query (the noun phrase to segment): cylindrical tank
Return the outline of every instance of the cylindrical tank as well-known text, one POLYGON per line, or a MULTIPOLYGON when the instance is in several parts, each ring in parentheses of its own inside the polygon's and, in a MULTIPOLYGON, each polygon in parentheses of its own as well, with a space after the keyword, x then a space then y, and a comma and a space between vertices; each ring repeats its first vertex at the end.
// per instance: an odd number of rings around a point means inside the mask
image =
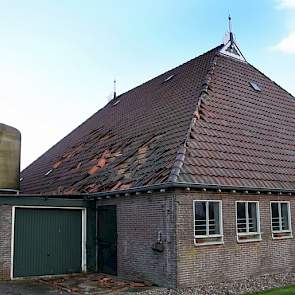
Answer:
POLYGON ((20 132, 16 129, 12 127, 0 123, 0 193, 7 192, 7 193, 16 191, 15 192, 19 191, 20 183, 20 156, 21 140, 21 136, 20 132))

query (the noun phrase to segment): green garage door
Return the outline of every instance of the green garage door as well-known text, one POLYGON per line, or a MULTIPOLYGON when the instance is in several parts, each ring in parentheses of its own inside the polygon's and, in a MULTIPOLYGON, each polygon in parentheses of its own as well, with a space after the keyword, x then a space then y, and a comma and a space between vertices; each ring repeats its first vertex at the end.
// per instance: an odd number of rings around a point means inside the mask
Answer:
POLYGON ((14 246, 14 254, 13 277, 19 277, 76 273, 81 272, 82 252, 82 210, 51 209, 31 208, 15 208, 14 246))

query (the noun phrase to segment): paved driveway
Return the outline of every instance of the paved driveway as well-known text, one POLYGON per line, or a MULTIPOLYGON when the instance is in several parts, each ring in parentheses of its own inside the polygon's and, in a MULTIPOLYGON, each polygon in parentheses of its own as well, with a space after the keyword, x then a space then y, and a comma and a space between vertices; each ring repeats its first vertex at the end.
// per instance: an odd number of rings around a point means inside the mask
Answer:
POLYGON ((53 289, 49 286, 36 281, 25 281, 21 280, 23 281, 18 281, 0 282, 0 294, 11 295, 65 295, 70 293, 60 291, 55 289, 53 289))

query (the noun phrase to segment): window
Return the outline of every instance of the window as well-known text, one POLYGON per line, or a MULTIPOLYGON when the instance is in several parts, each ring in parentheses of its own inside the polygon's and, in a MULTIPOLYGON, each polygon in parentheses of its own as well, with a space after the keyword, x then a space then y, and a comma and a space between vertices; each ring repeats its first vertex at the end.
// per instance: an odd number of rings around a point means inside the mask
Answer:
POLYGON ((168 82, 169 81, 175 77, 175 74, 173 74, 169 76, 164 80, 164 82, 168 82))
POLYGON ((195 245, 199 245, 218 244, 223 243, 222 220, 221 205, 221 201, 215 201, 196 200, 194 203, 194 239, 195 245))
POLYGON ((236 204, 236 217, 237 225, 236 223, 237 229, 237 240, 240 242, 245 242, 256 241, 261 239, 260 227, 259 212, 259 202, 249 202, 237 201, 236 204))
POLYGON ((290 204, 289 202, 271 202, 271 217, 272 235, 274 239, 279 239, 292 237, 291 223, 290 204))
POLYGON ((252 81, 251 80, 250 84, 255 91, 260 92, 261 92, 261 90, 259 86, 258 86, 256 82, 252 81))

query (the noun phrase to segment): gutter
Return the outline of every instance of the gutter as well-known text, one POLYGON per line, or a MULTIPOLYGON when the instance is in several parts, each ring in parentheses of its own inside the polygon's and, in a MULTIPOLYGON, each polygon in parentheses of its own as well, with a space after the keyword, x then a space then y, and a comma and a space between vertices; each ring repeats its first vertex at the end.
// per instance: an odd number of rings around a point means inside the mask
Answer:
POLYGON ((181 189, 188 191, 193 190, 206 192, 205 191, 217 192, 222 193, 220 192, 236 193, 238 192, 248 194, 248 193, 263 194, 288 194, 290 195, 295 194, 295 189, 275 188, 259 187, 236 186, 213 184, 195 183, 173 182, 167 182, 169 183, 146 186, 135 187, 128 189, 102 192, 90 193, 79 193, 70 195, 58 194, 21 194, 21 193, 14 195, 10 193, 2 194, 0 189, 0 197, 30 198, 35 197, 40 198, 45 200, 50 199, 57 199, 88 200, 97 200, 105 198, 128 196, 132 194, 138 195, 143 194, 150 194, 157 191, 161 192, 165 192, 170 190, 181 189))
POLYGON ((13 189, 5 189, 1 188, 0 190, 0 194, 2 192, 10 194, 14 194, 18 195, 19 194, 19 190, 13 189))
POLYGON ((136 187, 129 189, 117 191, 100 192, 96 193, 87 194, 87 199, 98 199, 111 197, 113 196, 118 197, 122 195, 127 196, 134 193, 136 194, 145 193, 150 194, 155 191, 165 192, 166 190, 177 189, 184 189, 188 191, 191 189, 202 191, 228 192, 233 193, 239 192, 246 193, 251 193, 262 194, 260 193, 269 194, 288 194, 290 195, 295 193, 295 189, 274 188, 260 187, 235 186, 225 185, 212 184, 196 183, 180 183, 170 182, 170 183, 154 185, 148 186, 136 187))
POLYGON ((74 195, 52 194, 24 194, 20 193, 20 192, 16 194, 12 194, 6 191, 5 190, 3 194, 2 191, 4 190, 0 190, 0 198, 6 197, 13 198, 21 199, 32 198, 45 199, 43 200, 54 199, 68 199, 75 200, 73 199, 80 200, 88 200, 87 196, 89 195, 87 194, 82 194, 84 193, 74 195))

